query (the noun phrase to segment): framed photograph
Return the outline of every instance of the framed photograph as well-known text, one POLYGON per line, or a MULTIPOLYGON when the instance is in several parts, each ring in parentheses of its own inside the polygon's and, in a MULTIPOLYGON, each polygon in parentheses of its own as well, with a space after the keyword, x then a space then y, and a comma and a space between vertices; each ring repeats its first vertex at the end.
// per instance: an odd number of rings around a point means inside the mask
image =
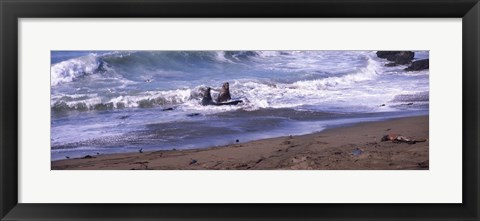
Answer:
POLYGON ((48 1, 6 1, 1 1, 1 136, 1 220, 22 220, 183 219, 260 220, 283 219, 354 220, 377 219, 402 220, 479 220, 479 153, 478 149, 479 43, 480 6, 477 0, 355 1, 314 0, 310 1, 162 1, 100 1, 78 0, 48 1))

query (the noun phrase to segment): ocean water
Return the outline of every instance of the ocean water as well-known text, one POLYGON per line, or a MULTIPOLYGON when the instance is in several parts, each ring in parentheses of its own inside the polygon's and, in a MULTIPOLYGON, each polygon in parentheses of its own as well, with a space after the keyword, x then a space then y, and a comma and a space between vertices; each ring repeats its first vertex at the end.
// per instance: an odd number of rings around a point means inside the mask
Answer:
MULTIPOLYGON (((428 115, 429 105, 429 70, 409 72, 404 71, 405 65, 386 67, 388 61, 376 57, 376 51, 51 51, 51 158, 55 160, 96 154, 158 150, 201 148, 274 137, 306 134, 323 130, 327 128, 367 121, 375 121, 406 116, 428 115), (229 82, 232 99, 244 101, 237 106, 204 106, 200 105, 202 89, 206 87, 217 89, 225 82, 229 82)), ((415 59, 429 58, 429 51, 415 51, 415 59)), ((215 99, 219 92, 212 90, 212 95, 215 99)))

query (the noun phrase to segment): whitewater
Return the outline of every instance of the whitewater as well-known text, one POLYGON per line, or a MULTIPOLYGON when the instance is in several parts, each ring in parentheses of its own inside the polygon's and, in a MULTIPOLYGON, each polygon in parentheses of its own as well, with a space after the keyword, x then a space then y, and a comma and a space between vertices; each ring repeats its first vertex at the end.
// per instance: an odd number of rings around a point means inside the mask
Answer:
MULTIPOLYGON (((415 115, 428 115, 429 103, 429 70, 406 72, 406 64, 387 68, 388 61, 376 57, 375 51, 51 51, 51 152, 52 160, 95 154, 171 149, 202 148, 265 138, 312 133, 331 127, 360 122, 415 115), (200 104, 203 89, 211 86, 214 99, 218 94, 218 90, 224 82, 229 82, 232 99, 243 100, 241 104, 233 106, 204 106, 200 104)), ((429 51, 415 51, 415 59, 429 58, 429 51)))

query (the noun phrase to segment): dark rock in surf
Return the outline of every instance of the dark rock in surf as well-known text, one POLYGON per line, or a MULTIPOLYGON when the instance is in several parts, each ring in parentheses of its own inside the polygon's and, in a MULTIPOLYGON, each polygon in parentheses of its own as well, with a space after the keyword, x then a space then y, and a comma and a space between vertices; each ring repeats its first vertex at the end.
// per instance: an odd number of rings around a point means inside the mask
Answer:
POLYGON ((395 64, 404 65, 410 63, 413 59, 415 55, 415 53, 411 51, 377 51, 377 57, 386 59, 395 63, 395 64))
POLYGON ((404 70, 407 71, 418 71, 422 70, 429 69, 429 59, 422 59, 424 60, 419 60, 412 62, 412 64, 404 70))
POLYGON ((397 64, 406 64, 410 63, 413 59, 415 54, 413 54, 415 53, 410 51, 407 51, 403 52, 399 52, 394 59, 394 62, 397 64))
POLYGON ((386 59, 396 54, 397 53, 399 52, 397 51, 377 51, 376 53, 377 57, 381 58, 386 59))
POLYGON ((187 114, 188 117, 200 116, 200 113, 190 113, 192 114, 187 114))
POLYGON ((163 111, 170 111, 175 109, 171 107, 169 108, 165 108, 161 110, 163 111))
POLYGON ((90 155, 85 155, 87 156, 82 157, 82 159, 87 159, 96 158, 90 155))
POLYGON ((406 51, 402 52, 399 52, 394 59, 394 62, 397 64, 407 64, 411 62, 413 60, 415 53, 410 51, 406 51))

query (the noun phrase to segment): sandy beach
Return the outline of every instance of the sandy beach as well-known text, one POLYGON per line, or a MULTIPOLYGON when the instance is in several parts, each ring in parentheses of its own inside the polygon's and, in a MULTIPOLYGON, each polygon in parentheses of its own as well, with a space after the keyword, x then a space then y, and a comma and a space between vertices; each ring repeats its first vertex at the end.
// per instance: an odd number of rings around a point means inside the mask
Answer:
POLYGON ((97 155, 81 159, 68 159, 51 162, 52 170, 196 170, 268 170, 272 169, 285 170, 393 170, 401 169, 406 170, 429 170, 429 125, 428 116, 420 116, 395 119, 378 122, 369 122, 335 128, 316 133, 299 136, 288 136, 254 141, 245 143, 241 142, 229 145, 204 149, 156 151, 152 152, 97 155), (388 141, 382 141, 382 136, 389 135, 401 135, 408 138, 421 141, 412 143, 388 141))

